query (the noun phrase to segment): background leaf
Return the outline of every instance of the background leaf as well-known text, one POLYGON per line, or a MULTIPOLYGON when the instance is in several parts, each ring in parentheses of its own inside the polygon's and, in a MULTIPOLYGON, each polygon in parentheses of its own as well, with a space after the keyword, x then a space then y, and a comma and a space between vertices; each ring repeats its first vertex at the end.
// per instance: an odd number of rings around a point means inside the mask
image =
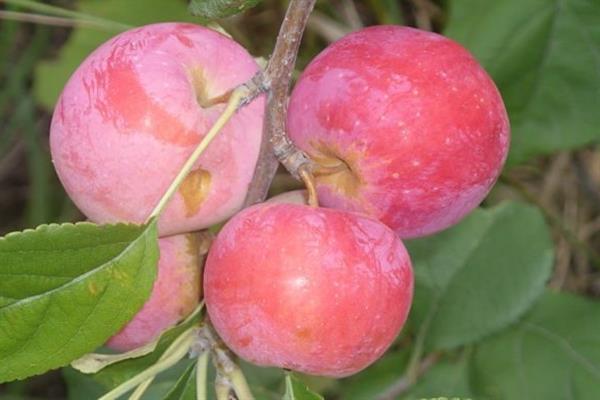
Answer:
MULTIPOLYGON (((50 109, 54 107, 55 102, 71 74, 92 51, 104 42, 122 31, 116 29, 110 30, 102 30, 80 27, 74 29, 66 43, 60 50, 58 56, 54 59, 43 62, 38 65, 35 72, 34 91, 36 98, 41 104, 50 109)), ((190 15, 184 1, 138 0, 121 1, 117 0, 86 0, 77 2, 81 12, 128 25, 132 27, 152 23, 172 21, 201 23, 198 19, 190 15)))
MULTIPOLYGON (((108 392, 110 388, 94 379, 94 377, 79 372, 71 368, 64 368, 62 371, 67 384, 68 400, 84 400, 97 399, 108 392)), ((143 400, 163 400, 166 395, 172 388, 188 366, 189 360, 185 359, 175 365, 157 376, 151 385, 144 394, 143 400)))
POLYGON ((515 164, 537 155, 548 154, 560 149, 573 148, 594 141, 600 141, 600 115, 597 111, 600 106, 600 24, 600 2, 592 0, 505 0, 499 1, 455 0, 450 3, 450 15, 445 34, 455 39, 472 51, 492 76, 502 93, 511 119, 513 135, 508 164, 515 164))
POLYGON ((342 381, 339 389, 341 396, 344 400, 370 400, 374 399, 391 385, 404 374, 408 363, 409 355, 409 351, 402 351, 400 352, 389 352, 385 356, 363 371, 342 381))
POLYGON ((164 398, 164 400, 196 400, 196 378, 195 374, 196 368, 196 363, 190 360, 187 360, 189 365, 171 389, 164 398))
POLYGON ((285 380, 286 386, 286 390, 282 400, 323 400, 323 397, 311 391, 300 381, 296 378, 290 373, 287 373, 285 380))
POLYGON ((424 375, 417 382, 406 394, 401 397, 402 400, 412 400, 429 398, 442 396, 451 399, 473 399, 473 392, 471 386, 469 375, 470 361, 468 354, 467 353, 455 360, 448 359, 442 360, 436 364, 424 375))
POLYGON ((201 317, 199 314, 189 320, 174 327, 164 332, 161 336, 156 347, 155 351, 147 355, 141 357, 125 360, 107 367, 97 373, 92 375, 93 379, 100 383, 107 389, 111 389, 126 381, 157 362, 160 357, 168 347, 172 344, 175 339, 188 329, 199 322, 201 317))
POLYGON ((255 6, 263 0, 191 0, 189 6, 189 11, 194 15, 203 17, 209 19, 215 19, 228 17, 242 12, 255 6))
POLYGON ((0 239, 0 358, 0 382, 23 378, 63 366, 100 346, 134 316, 148 298, 155 278, 158 253, 156 223, 145 226, 125 225, 98 225, 87 223, 41 226, 34 230, 12 233, 0 239))
POLYGON ((477 391, 482 397, 497 399, 514 399, 518 398, 556 400, 569 398, 581 400, 600 398, 600 333, 600 302, 568 294, 556 294, 547 292, 527 316, 515 326, 478 345, 474 359, 474 380, 477 391))
POLYGON ((488 210, 478 209, 458 225, 437 235, 406 243, 414 263, 416 286, 411 318, 424 323, 427 347, 433 349, 447 349, 471 343, 505 327, 523 314, 543 291, 552 269, 553 249, 548 230, 540 212, 535 208, 518 203, 508 202, 488 210))

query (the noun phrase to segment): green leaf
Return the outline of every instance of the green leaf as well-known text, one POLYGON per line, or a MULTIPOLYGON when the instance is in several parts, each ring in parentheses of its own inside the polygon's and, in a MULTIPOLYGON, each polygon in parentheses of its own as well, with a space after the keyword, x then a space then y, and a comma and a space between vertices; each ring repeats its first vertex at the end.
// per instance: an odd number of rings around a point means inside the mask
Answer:
POLYGON ((411 318, 423 325, 422 332, 426 339, 426 347, 430 349, 448 349, 476 341, 499 330, 516 321, 534 302, 542 292, 551 272, 553 261, 553 248, 549 233, 541 214, 536 208, 517 203, 508 202, 488 210, 478 209, 458 225, 437 235, 406 243, 414 263, 416 287, 411 318))
POLYGON ((196 400, 196 378, 195 374, 196 368, 196 362, 190 362, 190 364, 171 389, 164 398, 164 400, 196 400))
MULTIPOLYGON (((92 29, 85 27, 78 27, 73 30, 66 43, 60 50, 57 58, 40 63, 36 68, 34 83, 34 91, 36 98, 43 106, 52 109, 67 80, 79 65, 93 50, 113 36, 121 32, 118 28, 112 31, 92 29)), ((130 26, 139 26, 151 23, 172 21, 185 22, 200 22, 188 13, 186 4, 182 1, 144 0, 130 0, 126 1, 116 0, 82 0, 77 3, 80 12, 110 20, 130 26)))
POLYGON ((20 379, 63 366, 100 346, 134 316, 148 298, 156 275, 158 252, 156 222, 144 226, 126 225, 97 225, 90 223, 43 225, 34 230, 12 233, 0 239, 0 358, 0 382, 20 379))
POLYGON ((158 343, 158 339, 153 341, 142 346, 123 353, 111 354, 93 353, 89 353, 71 363, 72 367, 81 372, 87 374, 91 374, 96 373, 110 365, 127 360, 141 357, 151 353, 155 350, 158 343))
POLYGON ((277 400, 281 399, 281 390, 284 386, 285 374, 281 368, 265 367, 260 367, 240 359, 238 362, 239 366, 247 380, 252 393, 259 399, 272 399, 277 400))
POLYGON ((375 399, 395 382, 402 377, 406 369, 409 357, 408 351, 389 353, 368 368, 358 374, 345 379, 341 381, 340 392, 340 397, 346 400, 368 400, 375 399))
POLYGON ((61 372, 65 382, 67 391, 67 400, 82 400, 97 399, 106 393, 107 388, 97 382, 90 376, 86 374, 83 374, 70 367, 61 368, 61 372))
POLYGON ((110 365, 93 375, 94 379, 103 385, 108 389, 111 389, 126 381, 156 363, 165 350, 185 331, 194 325, 198 323, 201 317, 200 314, 196 314, 195 316, 168 330, 162 334, 159 340, 155 351, 147 355, 137 358, 129 359, 110 365))
POLYGON ((401 397, 401 400, 410 400, 431 398, 437 396, 442 396, 449 399, 465 399, 474 397, 469 377, 470 359, 466 353, 463 356, 455 360, 450 359, 446 359, 439 361, 428 371, 423 376, 419 378, 417 382, 406 394, 401 397))
POLYGON ((453 397, 437 397, 433 398, 419 398, 419 400, 472 400, 471 398, 453 397))
POLYGON ((263 0, 191 0, 189 6, 189 12, 194 15, 203 17, 207 19, 215 19, 228 17, 242 12, 255 6, 263 0))
POLYGON ((600 139, 600 115, 597 111, 600 103, 600 2, 587 0, 504 0, 500 1, 454 0, 451 4, 449 22, 445 34, 457 40, 471 50, 493 77, 503 95, 511 120, 513 134, 509 164, 522 162, 533 156, 551 153, 559 149, 570 149, 600 139))
MULTIPOLYGON (((82 374, 74 369, 69 367, 61 369, 66 381, 69 400, 87 400, 99 398, 107 393, 111 388, 95 380, 93 375, 82 374)), ((190 360, 186 359, 179 362, 179 363, 158 375, 153 382, 151 386, 147 389, 142 398, 144 400, 162 400, 183 373, 190 360)))
POLYGON ((300 381, 296 378, 290 373, 286 373, 285 384, 286 389, 282 400, 323 400, 323 397, 311 391, 300 381))
POLYGON ((531 399, 560 400, 564 399, 595 400, 600 399, 600 302, 594 301, 568 294, 555 294, 548 292, 524 319, 515 326, 479 345, 474 358, 473 382, 477 383, 476 389, 482 397, 496 399, 531 399))
MULTIPOLYGON (((121 353, 114 354, 114 353, 107 354, 101 353, 89 353, 78 359, 71 362, 71 366, 75 369, 85 374, 94 374, 110 366, 127 360, 141 358, 152 353, 161 345, 160 351, 163 352, 166 347, 165 345, 168 340, 170 345, 174 339, 170 341, 171 335, 175 334, 170 331, 181 332, 199 321, 200 313, 204 307, 204 302, 201 302, 186 319, 182 321, 177 325, 167 330, 154 340, 140 347, 121 353)), ((152 357, 148 357, 150 360, 152 357)))

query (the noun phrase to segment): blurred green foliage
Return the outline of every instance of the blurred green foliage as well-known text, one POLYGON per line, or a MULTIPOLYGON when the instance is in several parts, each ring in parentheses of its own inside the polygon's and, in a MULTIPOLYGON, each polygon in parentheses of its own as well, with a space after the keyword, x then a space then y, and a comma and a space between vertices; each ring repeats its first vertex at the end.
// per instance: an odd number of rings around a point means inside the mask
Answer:
POLYGON ((232 16, 244 11, 257 5, 262 0, 191 0, 189 6, 189 10, 192 15, 203 17, 210 20, 232 16))
POLYGON ((600 141, 600 115, 597 111, 600 105, 600 2, 587 0, 505 0, 490 2, 475 0, 458 0, 451 3, 446 34, 463 44, 475 54, 494 79, 502 93, 510 116, 513 133, 509 164, 514 165, 541 154, 549 154, 558 150, 572 148, 595 141, 600 141))
MULTIPOLYGON (((121 31, 116 29, 111 25, 104 25, 102 29, 76 29, 72 32, 64 46, 60 50, 58 57, 44 61, 38 64, 35 70, 35 94, 38 101, 48 109, 52 109, 63 87, 70 76, 81 62, 97 47, 108 39, 121 31)), ((183 2, 154 0, 129 0, 125 3, 119 0, 80 0, 78 4, 79 11, 90 15, 99 16, 106 20, 115 21, 128 27, 132 27, 150 23, 172 21, 197 21, 197 19, 189 14, 186 6, 183 2)))

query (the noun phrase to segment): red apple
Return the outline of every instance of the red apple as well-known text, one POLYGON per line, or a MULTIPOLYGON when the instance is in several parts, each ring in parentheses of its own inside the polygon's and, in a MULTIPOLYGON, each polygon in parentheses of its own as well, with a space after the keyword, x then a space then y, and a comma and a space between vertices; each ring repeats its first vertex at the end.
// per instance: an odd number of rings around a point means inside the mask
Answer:
POLYGON ((391 227, 404 239, 431 234, 456 223, 482 201, 497 178, 506 158, 509 145, 509 123, 502 99, 492 80, 470 53, 453 41, 437 34, 399 26, 375 26, 352 33, 332 44, 314 59, 302 74, 291 95, 287 122, 290 138, 321 165, 334 168, 337 172, 317 176, 319 200, 325 206, 365 212, 379 219, 391 227))
POLYGON ((200 301, 201 284, 199 252, 199 240, 196 234, 185 234, 159 239, 160 258, 158 264, 158 274, 152 290, 151 296, 134 318, 118 333, 107 342, 108 347, 122 351, 127 351, 147 344, 158 338, 162 332, 174 325, 193 311, 200 301))
MULTIPOLYGON (((136 28, 118 35, 95 50, 77 69, 65 87, 57 103, 51 126, 50 143, 54 165, 67 192, 79 208, 94 222, 106 223, 119 221, 144 222, 187 158, 225 107, 224 103, 212 104, 208 102, 249 79, 258 71, 258 66, 246 50, 229 38, 208 28, 186 23, 163 23, 136 28)), ((160 236, 198 230, 226 219, 241 207, 256 163, 261 137, 264 102, 262 96, 239 111, 201 157, 172 200, 159 221, 160 236)))
POLYGON ((409 257, 402 243, 395 233, 381 222, 361 214, 295 204, 263 203, 244 210, 232 218, 219 233, 208 254, 204 275, 204 291, 207 310, 214 327, 227 345, 241 357, 258 365, 282 367, 310 374, 340 377, 358 372, 380 357, 396 337, 404 324, 412 301, 413 275, 409 257))

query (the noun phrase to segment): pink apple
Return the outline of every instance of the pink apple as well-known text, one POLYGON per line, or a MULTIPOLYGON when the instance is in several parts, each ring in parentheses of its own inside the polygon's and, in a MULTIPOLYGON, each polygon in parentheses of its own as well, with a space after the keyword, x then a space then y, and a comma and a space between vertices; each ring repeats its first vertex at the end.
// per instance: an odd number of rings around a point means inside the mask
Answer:
MULTIPOLYGON (((246 50, 226 36, 201 26, 183 23, 162 23, 133 29, 116 36, 95 50, 77 69, 65 87, 57 103, 52 122, 50 141, 54 165, 67 192, 79 208, 94 222, 105 223, 119 221, 144 222, 187 158, 226 106, 222 103, 212 105, 206 103, 248 80, 258 71, 258 66, 246 50)), ((228 218, 241 207, 256 163, 261 137, 264 102, 262 96, 239 111, 201 157, 170 203, 159 222, 160 236, 201 229, 228 218)))
POLYGON ((199 303, 201 291, 201 284, 199 252, 199 240, 196 234, 184 234, 159 239, 160 258, 158 264, 158 274, 152 290, 151 296, 138 313, 124 328, 107 342, 108 347, 122 351, 127 351, 147 344, 158 338, 162 332, 173 326, 192 312, 199 303))
POLYGON ((390 226, 404 239, 431 234, 456 223, 482 201, 497 178, 506 158, 509 145, 509 123, 502 99, 492 80, 474 58, 463 48, 451 40, 437 34, 399 26, 375 26, 353 33, 332 44, 314 59, 302 74, 292 93, 288 113, 288 128, 291 139, 323 166, 338 168, 337 172, 319 176, 317 182, 320 203, 325 206, 366 212, 390 226))
POLYGON ((412 301, 413 277, 410 259, 402 243, 392 230, 380 222, 365 215, 336 210, 293 204, 263 203, 244 210, 232 218, 219 233, 208 254, 204 275, 204 291, 207 310, 214 327, 226 344, 242 358, 259 365, 280 367, 317 375, 340 377, 358 372, 380 357, 396 337, 404 324, 412 301))

